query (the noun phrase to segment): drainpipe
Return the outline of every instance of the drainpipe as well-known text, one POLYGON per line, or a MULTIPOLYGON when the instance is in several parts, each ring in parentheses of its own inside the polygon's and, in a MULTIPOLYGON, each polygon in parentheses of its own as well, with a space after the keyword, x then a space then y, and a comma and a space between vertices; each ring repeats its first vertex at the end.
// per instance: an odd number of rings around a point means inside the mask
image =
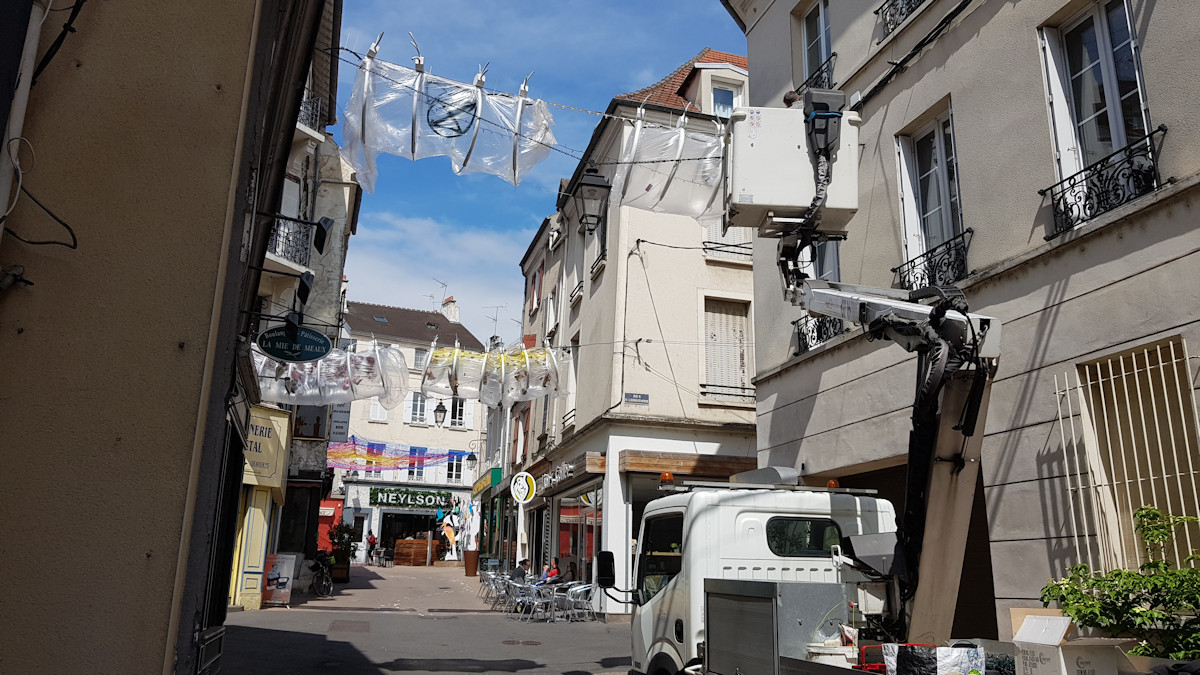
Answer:
MULTIPOLYGON (((21 137, 31 84, 36 63, 38 44, 42 27, 49 10, 49 0, 35 0, 30 12, 30 16, 17 76, 16 88, 10 109, 3 145, 0 149, 0 215, 10 207, 12 196, 12 186, 16 169, 9 154, 16 155, 20 152, 19 143, 10 145, 11 141, 21 137)), ((3 235, 3 229, 0 229, 0 239, 3 235)))

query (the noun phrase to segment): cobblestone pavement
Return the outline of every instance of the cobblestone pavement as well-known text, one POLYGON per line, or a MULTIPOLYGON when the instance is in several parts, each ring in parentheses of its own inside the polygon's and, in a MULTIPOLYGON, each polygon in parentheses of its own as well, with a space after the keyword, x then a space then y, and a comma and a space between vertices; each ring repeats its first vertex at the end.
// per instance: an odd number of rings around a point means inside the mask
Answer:
POLYGON ((480 586, 477 577, 465 577, 463 568, 445 567, 353 567, 349 584, 338 583, 333 597, 320 599, 305 593, 294 594, 291 606, 229 613, 221 673, 553 673, 565 675, 627 673, 631 663, 629 625, 593 622, 555 623, 517 621, 491 610, 476 596, 480 586))

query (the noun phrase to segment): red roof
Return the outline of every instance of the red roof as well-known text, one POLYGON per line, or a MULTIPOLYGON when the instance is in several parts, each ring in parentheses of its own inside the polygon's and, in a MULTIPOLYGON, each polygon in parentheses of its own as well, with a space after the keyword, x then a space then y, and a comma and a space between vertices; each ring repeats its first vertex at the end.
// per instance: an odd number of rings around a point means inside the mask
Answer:
POLYGON ((617 95, 617 99, 625 100, 640 104, 644 102, 684 110, 696 111, 696 107, 678 94, 693 69, 695 63, 727 63, 748 71, 748 59, 744 56, 712 50, 706 47, 695 57, 682 65, 669 75, 657 83, 634 92, 617 95))

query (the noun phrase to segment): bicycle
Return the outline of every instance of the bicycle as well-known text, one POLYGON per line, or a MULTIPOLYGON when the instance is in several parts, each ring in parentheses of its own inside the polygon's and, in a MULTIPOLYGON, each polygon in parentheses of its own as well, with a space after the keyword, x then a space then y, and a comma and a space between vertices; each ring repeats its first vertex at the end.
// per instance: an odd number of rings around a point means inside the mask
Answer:
POLYGON ((310 564, 310 568, 314 573, 310 588, 315 595, 319 597, 329 597, 333 592, 333 582, 331 574, 332 557, 323 550, 319 550, 316 555, 314 561, 310 564))

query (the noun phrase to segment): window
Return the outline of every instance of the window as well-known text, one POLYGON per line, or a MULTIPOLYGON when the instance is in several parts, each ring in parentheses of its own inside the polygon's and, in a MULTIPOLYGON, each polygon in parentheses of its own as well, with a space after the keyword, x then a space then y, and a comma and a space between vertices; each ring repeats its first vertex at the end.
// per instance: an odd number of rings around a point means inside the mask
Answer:
POLYGON ((406 410, 406 418, 405 422, 412 424, 426 424, 426 397, 420 392, 413 391, 408 394, 408 398, 406 410))
MULTIPOLYGON (((962 234, 962 228, 951 112, 947 111, 912 137, 898 137, 901 188, 907 259, 912 260, 962 234)), ((945 284, 958 279, 946 279, 945 284)))
POLYGON ((388 318, 376 315, 372 317, 374 318, 374 320, 380 323, 385 324, 389 323, 388 318))
POLYGON ((416 348, 414 351, 413 369, 419 371, 423 371, 426 365, 427 353, 427 349, 416 348))
POLYGON ((532 314, 537 311, 540 305, 541 297, 542 280, 544 271, 543 267, 539 266, 538 271, 530 276, 529 291, 529 313, 532 314))
POLYGON ((461 484, 463 479, 462 467, 463 467, 463 453, 451 453, 450 458, 447 464, 447 482, 453 484, 461 484))
POLYGON ((801 271, 811 278, 825 281, 840 282, 840 241, 827 241, 825 242, 817 242, 811 247, 805 249, 801 252, 800 261, 801 271))
POLYGON ((638 543, 637 558, 637 588, 641 593, 643 603, 648 601, 663 589, 681 570, 683 546, 684 515, 680 513, 647 518, 643 523, 642 538, 638 543))
MULTIPOLYGON (((1057 405, 1063 456, 1056 460, 1065 479, 1075 554, 1082 557, 1072 563, 1086 563, 1100 573, 1119 568, 1137 569, 1147 558, 1133 527, 1133 511, 1146 504, 1176 516, 1200 516, 1200 499, 1196 479, 1200 464, 1194 384, 1183 339, 1174 336, 1076 366, 1056 380, 1057 405)), ((1165 549, 1166 558, 1178 566, 1186 566, 1189 553, 1200 545, 1200 524, 1193 523, 1177 529, 1174 544, 1165 549)))
POLYGON ((840 545, 841 535, 839 528, 832 520, 822 519, 783 517, 775 517, 768 520, 765 530, 768 546, 773 554, 783 557, 829 557, 833 545, 840 545))
POLYGON ((388 420, 388 411, 379 401, 378 397, 371 397, 370 402, 370 408, 368 420, 370 422, 386 423, 388 420))
POLYGON ((465 418, 464 414, 465 402, 463 398, 453 397, 450 408, 450 427, 455 428, 461 428, 464 426, 465 418))
POLYGON ((702 242, 706 258, 712 259, 735 260, 748 262, 752 260, 753 248, 750 231, 746 228, 730 228, 726 233, 722 234, 722 223, 713 221, 706 226, 704 242, 702 242))
POLYGON ((424 464, 427 453, 427 448, 423 447, 411 447, 409 451, 409 458, 408 479, 411 481, 420 481, 424 480, 425 472, 424 464))
POLYGON ((366 466, 364 472, 364 477, 370 479, 377 479, 381 478, 382 474, 381 466, 382 462, 382 457, 386 448, 386 443, 372 443, 368 442, 366 452, 367 456, 366 461, 366 466))
POLYGON ((705 398, 714 401, 753 402, 753 388, 749 385, 752 369, 748 319, 750 303, 705 298, 705 352, 706 366, 705 381, 700 388, 705 398))
POLYGON ((821 0, 814 4, 804 17, 803 26, 803 74, 805 80, 814 76, 831 54, 830 30, 828 19, 828 0, 821 0))
POLYGON ((1139 48, 1130 26, 1124 0, 1111 0, 1096 5, 1060 29, 1042 28, 1042 38, 1053 123, 1059 158, 1060 178, 1074 174, 1117 150, 1146 137, 1149 126, 1141 80, 1139 48))

